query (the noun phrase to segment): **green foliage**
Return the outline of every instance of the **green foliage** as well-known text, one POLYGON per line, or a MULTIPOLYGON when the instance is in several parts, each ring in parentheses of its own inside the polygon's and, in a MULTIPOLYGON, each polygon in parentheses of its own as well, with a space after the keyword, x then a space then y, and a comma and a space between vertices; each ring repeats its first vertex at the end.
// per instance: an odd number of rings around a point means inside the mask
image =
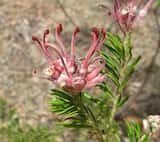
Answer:
POLYGON ((124 69, 123 73, 124 75, 123 81, 122 79, 121 81, 121 85, 120 89, 121 89, 125 88, 131 76, 135 70, 136 66, 138 63, 141 57, 140 56, 136 58, 131 60, 130 62, 129 60, 129 62, 124 69))
POLYGON ((5 110, 6 102, 2 99, 0 99, 0 119, 2 120, 3 119, 5 114, 5 110))
POLYGON ((19 118, 18 118, 14 109, 10 109, 7 104, 3 99, 0 99, 0 136, 0 140, 8 142, 56 142, 56 140, 57 136, 61 134, 63 130, 61 129, 56 129, 56 131, 52 129, 50 129, 46 126, 42 125, 36 126, 34 127, 26 124, 20 125, 19 118))
POLYGON ((110 135, 110 137, 105 139, 109 141, 113 138, 113 142, 115 140, 120 142, 122 140, 121 139, 118 133, 118 124, 115 122, 114 117, 116 112, 119 107, 122 107, 129 98, 129 96, 123 95, 124 90, 136 67, 140 59, 140 57, 134 58, 132 56, 132 48, 131 37, 131 33, 128 33, 128 34, 123 41, 118 35, 110 34, 112 33, 107 33, 107 38, 105 43, 106 51, 101 51, 101 56, 104 60, 105 61, 106 71, 103 71, 110 80, 110 82, 106 82, 100 85, 99 84, 100 89, 104 91, 103 95, 102 100, 100 104, 101 106, 101 111, 106 115, 100 114, 106 119, 104 123, 108 123, 108 126, 106 126, 107 130, 108 131, 106 135, 110 135), (104 111, 108 111, 105 114, 104 111))
POLYGON ((105 43, 105 47, 109 50, 107 52, 105 51, 102 52, 101 55, 105 61, 106 63, 106 69, 107 67, 106 75, 111 79, 115 86, 121 89, 125 88, 128 81, 131 76, 135 70, 135 68, 138 63, 140 59, 140 57, 134 59, 134 57, 132 60, 132 55, 131 51, 132 49, 131 38, 131 34, 128 34, 126 41, 122 41, 118 35, 114 35, 110 33, 107 33, 107 39, 105 43))
POLYGON ((20 127, 19 125, 15 125, 13 124, 9 126, 5 128, 4 128, 2 132, 3 136, 5 136, 8 142, 53 142, 55 138, 55 134, 50 130, 47 127, 41 126, 34 128, 33 128, 30 126, 26 126, 20 127))
POLYGON ((4 124, 2 123, 6 121, 9 121, 10 123, 10 119, 11 121, 14 117, 14 119, 17 118, 16 114, 15 113, 15 109, 13 108, 9 108, 6 101, 4 99, 0 99, 0 122, 2 122, 1 124, 4 124))
POLYGON ((140 59, 140 57, 134 58, 132 56, 132 48, 131 37, 131 33, 127 33, 129 34, 125 37, 125 40, 121 40, 121 39, 118 35, 114 35, 110 33, 107 33, 107 38, 105 44, 104 44, 107 49, 107 51, 105 51, 101 52, 101 55, 104 60, 105 60, 106 68, 107 69, 105 73, 111 80, 114 86, 112 90, 111 87, 106 87, 109 86, 106 82, 106 85, 101 85, 101 89, 102 89, 109 94, 113 96, 119 94, 119 96, 117 98, 117 107, 119 107, 123 105, 128 99, 128 96, 123 96, 122 91, 123 93, 123 91, 127 85, 128 82, 131 77, 131 76, 135 70, 136 67, 140 59))
POLYGON ((104 93, 105 91, 105 95, 107 95, 111 97, 112 95, 113 97, 113 94, 112 89, 110 85, 105 83, 101 83, 103 84, 98 85, 101 90, 103 90, 104 93))
POLYGON ((160 5, 160 0, 157 0, 157 7, 159 7, 160 5))
POLYGON ((74 105, 74 97, 69 95, 68 93, 62 90, 54 89, 51 90, 51 95, 53 96, 51 101, 50 103, 51 107, 51 111, 54 112, 59 113, 57 114, 63 115, 63 114, 68 116, 69 117, 76 117, 78 115, 79 111, 76 105, 74 105))
POLYGON ((64 119, 65 118, 63 122, 60 122, 63 126, 70 127, 89 127, 86 123, 86 117, 85 115, 88 111, 85 106, 82 102, 84 102, 80 99, 84 99, 83 98, 82 94, 79 94, 75 96, 72 96, 65 91, 63 90, 56 89, 52 89, 51 91, 52 99, 50 102, 50 105, 51 111, 57 113, 59 115, 63 115, 64 119))
POLYGON ((121 96, 120 94, 120 98, 119 96, 117 103, 117 107, 119 107, 123 106, 124 103, 127 102, 128 98, 129 100, 129 96, 121 96))
POLYGON ((126 130, 128 135, 129 141, 130 142, 148 142, 150 137, 149 134, 143 132, 143 131, 138 123, 132 122, 126 122, 126 130))

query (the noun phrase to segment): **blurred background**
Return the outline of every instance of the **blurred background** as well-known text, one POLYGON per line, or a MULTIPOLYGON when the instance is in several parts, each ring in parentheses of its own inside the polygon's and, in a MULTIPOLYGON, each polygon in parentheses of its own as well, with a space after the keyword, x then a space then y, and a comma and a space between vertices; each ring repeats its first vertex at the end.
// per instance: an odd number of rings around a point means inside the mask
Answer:
MULTIPOLYGON (((62 23, 64 29, 62 34, 67 47, 68 47, 71 39, 71 34, 75 26, 79 26, 81 30, 77 44, 77 52, 79 57, 83 56, 84 51, 88 49, 90 38, 90 30, 93 26, 99 28, 104 27, 109 31, 116 32, 120 32, 113 22, 112 18, 107 15, 107 10, 111 9, 112 0, 34 0, 0 0, 0 101, 0 116, 3 118, 4 113, 7 117, 6 111, 9 112, 15 110, 19 122, 23 124, 24 122, 30 125, 35 126, 42 124, 52 123, 58 117, 49 113, 48 103, 49 91, 52 87, 52 83, 41 79, 36 79, 32 77, 32 69, 36 67, 42 70, 46 62, 36 46, 31 39, 33 34, 34 35, 41 37, 44 30, 48 28, 52 30, 51 39, 54 43, 54 29, 57 23, 62 23), (104 9, 101 5, 104 5, 110 9, 104 9)), ((148 15, 137 24, 134 29, 133 34, 134 56, 142 55, 142 59, 125 93, 131 96, 130 100, 119 113, 125 116, 134 116, 139 118, 154 114, 160 114, 160 50, 159 52, 160 44, 160 13, 154 3, 148 15)), ((4 121, 0 121, 0 125, 4 125, 4 121)), ((4 137, 0 142, 5 142, 4 137)), ((64 138, 60 140, 63 141, 64 138)))

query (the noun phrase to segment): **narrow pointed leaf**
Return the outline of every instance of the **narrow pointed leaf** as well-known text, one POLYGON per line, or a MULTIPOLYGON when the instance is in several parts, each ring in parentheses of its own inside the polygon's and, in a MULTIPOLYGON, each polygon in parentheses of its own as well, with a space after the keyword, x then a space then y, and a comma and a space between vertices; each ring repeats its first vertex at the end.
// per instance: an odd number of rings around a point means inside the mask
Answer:
POLYGON ((121 83, 121 89, 123 89, 125 87, 131 76, 135 70, 135 68, 139 61, 141 57, 139 57, 135 59, 131 62, 131 65, 130 63, 124 73, 125 74, 125 78, 124 79, 121 83))

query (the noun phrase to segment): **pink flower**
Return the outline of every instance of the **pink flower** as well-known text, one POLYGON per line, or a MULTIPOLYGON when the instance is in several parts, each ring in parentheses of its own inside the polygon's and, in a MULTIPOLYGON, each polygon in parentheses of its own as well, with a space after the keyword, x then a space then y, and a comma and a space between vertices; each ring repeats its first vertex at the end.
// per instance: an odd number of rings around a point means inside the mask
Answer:
POLYGON ((112 13, 111 14, 116 22, 117 22, 123 32, 124 33, 125 33, 131 30, 132 26, 135 22, 136 21, 144 17, 147 13, 149 8, 154 0, 148 0, 148 1, 142 8, 141 4, 142 6, 142 0, 130 0, 126 1, 122 0, 114 0, 114 10, 110 12, 112 13))
MULTIPOLYGON (((64 89, 68 91, 73 94, 77 94, 81 92, 82 90, 86 89, 91 88, 104 81, 104 77, 105 76, 100 73, 104 66, 104 62, 103 64, 102 61, 99 57, 93 57, 93 56, 97 50, 99 50, 103 43, 105 38, 105 32, 102 28, 101 33, 102 37, 100 39, 100 34, 98 30, 95 28, 93 28, 91 34, 92 38, 92 42, 88 51, 86 55, 82 61, 78 60, 75 55, 75 46, 77 34, 81 30, 78 28, 75 29, 72 35, 71 43, 70 48, 71 46, 70 54, 67 52, 64 43, 63 43, 61 38, 62 26, 63 25, 59 24, 56 29, 55 34, 56 44, 49 43, 46 38, 49 33, 49 29, 44 32, 43 38, 41 41, 40 39, 36 37, 32 37, 33 41, 36 41, 48 62, 49 66, 45 69, 42 77, 43 77, 53 82, 56 86, 64 89), (57 58, 53 58, 51 55, 53 54, 52 50, 53 51, 57 54, 57 58)), ((38 75, 36 70, 34 70, 33 73, 34 75, 38 75)))

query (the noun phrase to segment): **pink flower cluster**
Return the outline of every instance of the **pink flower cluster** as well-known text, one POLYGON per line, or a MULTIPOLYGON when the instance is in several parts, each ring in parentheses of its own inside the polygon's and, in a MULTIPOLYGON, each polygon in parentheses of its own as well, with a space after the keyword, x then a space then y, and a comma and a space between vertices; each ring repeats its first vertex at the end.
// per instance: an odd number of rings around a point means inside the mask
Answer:
POLYGON ((154 0, 148 0, 148 1, 142 8, 141 4, 142 6, 142 0, 114 0, 114 7, 112 11, 111 10, 111 14, 120 27, 123 32, 124 33, 125 33, 131 30, 132 26, 135 22, 136 21, 144 17, 147 13, 149 8, 154 0))
MULTIPOLYGON (((70 54, 67 52, 64 43, 63 43, 61 38, 62 26, 60 23, 56 28, 55 34, 56 44, 49 43, 46 38, 49 33, 49 29, 45 31, 42 40, 36 37, 32 37, 33 41, 35 41, 38 43, 39 47, 45 56, 48 62, 49 66, 49 67, 45 69, 44 73, 44 77, 51 81, 58 87, 60 87, 68 91, 74 95, 80 93, 82 90, 90 88, 95 86, 100 83, 104 81, 104 77, 105 76, 100 73, 104 66, 104 63, 102 63, 102 60, 98 57, 93 56, 97 50, 99 50, 103 43, 105 38, 105 32, 103 28, 100 33, 99 29, 93 28, 91 34, 92 38, 92 42, 88 51, 86 55, 82 61, 81 62, 76 58, 75 53, 75 46, 77 34, 80 30, 77 26, 72 35, 71 43, 70 48, 71 46, 70 54), (56 59, 52 57, 53 52, 50 51, 54 51, 57 55, 56 59)), ((35 69, 32 74, 37 75, 37 71, 35 69)))

